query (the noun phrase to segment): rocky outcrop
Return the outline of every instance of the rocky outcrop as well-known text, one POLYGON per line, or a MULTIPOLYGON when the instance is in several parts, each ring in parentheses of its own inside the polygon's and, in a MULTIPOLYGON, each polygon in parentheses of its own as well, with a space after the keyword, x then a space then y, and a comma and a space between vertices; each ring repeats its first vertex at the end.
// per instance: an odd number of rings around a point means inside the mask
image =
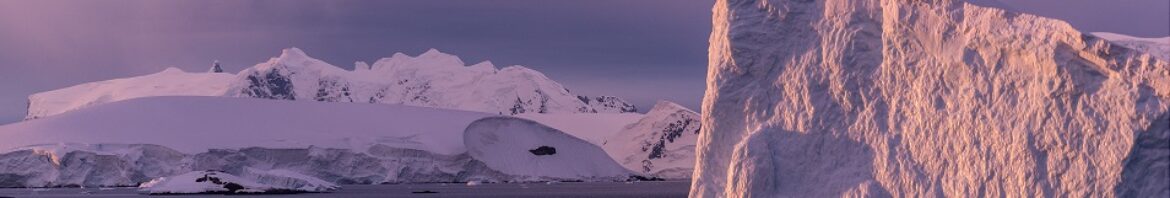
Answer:
POLYGON ((692 176, 695 161, 695 144, 700 131, 700 114, 668 101, 659 101, 643 118, 634 123, 627 126, 620 132, 613 137, 610 137, 604 147, 613 157, 617 161, 627 168, 649 176, 667 179, 686 179, 692 176))

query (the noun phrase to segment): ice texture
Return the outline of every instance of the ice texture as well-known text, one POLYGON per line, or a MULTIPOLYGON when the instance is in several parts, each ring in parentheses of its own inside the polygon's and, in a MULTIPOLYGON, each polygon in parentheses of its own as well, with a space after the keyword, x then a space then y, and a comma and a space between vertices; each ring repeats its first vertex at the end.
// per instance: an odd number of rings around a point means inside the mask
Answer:
POLYGON ((1168 110, 1170 87, 1170 67, 1165 60, 1081 32, 1062 21, 948 0, 718 0, 714 5, 707 88, 691 197, 1170 197, 1168 110))

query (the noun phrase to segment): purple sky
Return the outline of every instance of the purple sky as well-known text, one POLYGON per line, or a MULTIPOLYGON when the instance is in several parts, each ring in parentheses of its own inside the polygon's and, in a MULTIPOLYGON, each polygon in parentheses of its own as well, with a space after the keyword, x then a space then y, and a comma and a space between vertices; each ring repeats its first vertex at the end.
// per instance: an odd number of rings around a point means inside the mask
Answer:
MULTIPOLYGON (((0 124, 17 121, 25 115, 26 95, 87 82, 153 73, 171 65, 190 71, 205 71, 212 60, 219 59, 228 70, 234 72, 278 55, 280 49, 295 46, 320 59, 349 69, 354 61, 372 61, 399 52, 415 55, 433 47, 460 56, 469 64, 489 59, 499 66, 525 65, 543 72, 579 94, 620 96, 632 101, 641 108, 648 108, 658 99, 672 100, 696 110, 703 95, 711 0, 599 0, 577 1, 515 0, 472 1, 468 0, 367 1, 245 1, 223 0, 199 1, 91 1, 0 0, 0 124)), ((1170 35, 1170 0, 1009 0, 976 0, 1035 14, 1068 20, 1075 26, 1087 31, 1107 31, 1149 37, 1170 35)))

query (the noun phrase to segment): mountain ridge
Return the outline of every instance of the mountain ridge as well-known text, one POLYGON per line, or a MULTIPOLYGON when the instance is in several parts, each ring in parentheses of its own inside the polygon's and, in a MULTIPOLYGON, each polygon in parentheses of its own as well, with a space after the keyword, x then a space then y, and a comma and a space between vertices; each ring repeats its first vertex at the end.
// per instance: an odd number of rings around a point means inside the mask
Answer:
POLYGON ((413 57, 400 53, 379 60, 372 65, 356 61, 354 70, 347 70, 311 57, 298 47, 281 50, 281 55, 245 69, 236 74, 220 73, 190 73, 175 69, 169 69, 154 74, 87 83, 60 89, 33 94, 29 98, 26 120, 53 115, 93 105, 139 97, 162 96, 213 96, 248 97, 287 100, 311 100, 327 102, 354 102, 396 104, 476 111, 512 115, 524 113, 629 113, 638 111, 632 104, 613 96, 582 96, 571 93, 561 85, 539 72, 522 66, 510 66, 498 69, 489 61, 467 66, 456 56, 432 49, 413 57))

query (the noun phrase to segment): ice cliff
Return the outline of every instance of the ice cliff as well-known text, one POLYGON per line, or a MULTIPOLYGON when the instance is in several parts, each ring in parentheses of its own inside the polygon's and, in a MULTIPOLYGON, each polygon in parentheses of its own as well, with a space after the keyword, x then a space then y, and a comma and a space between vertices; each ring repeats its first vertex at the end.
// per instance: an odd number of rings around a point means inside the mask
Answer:
POLYGON ((698 140, 698 158, 691 196, 700 197, 1170 197, 1170 114, 1167 110, 1170 91, 1170 64, 1146 53, 1123 47, 1077 30, 1061 21, 947 0, 719 0, 714 4, 707 92, 703 107, 702 130, 698 140))

